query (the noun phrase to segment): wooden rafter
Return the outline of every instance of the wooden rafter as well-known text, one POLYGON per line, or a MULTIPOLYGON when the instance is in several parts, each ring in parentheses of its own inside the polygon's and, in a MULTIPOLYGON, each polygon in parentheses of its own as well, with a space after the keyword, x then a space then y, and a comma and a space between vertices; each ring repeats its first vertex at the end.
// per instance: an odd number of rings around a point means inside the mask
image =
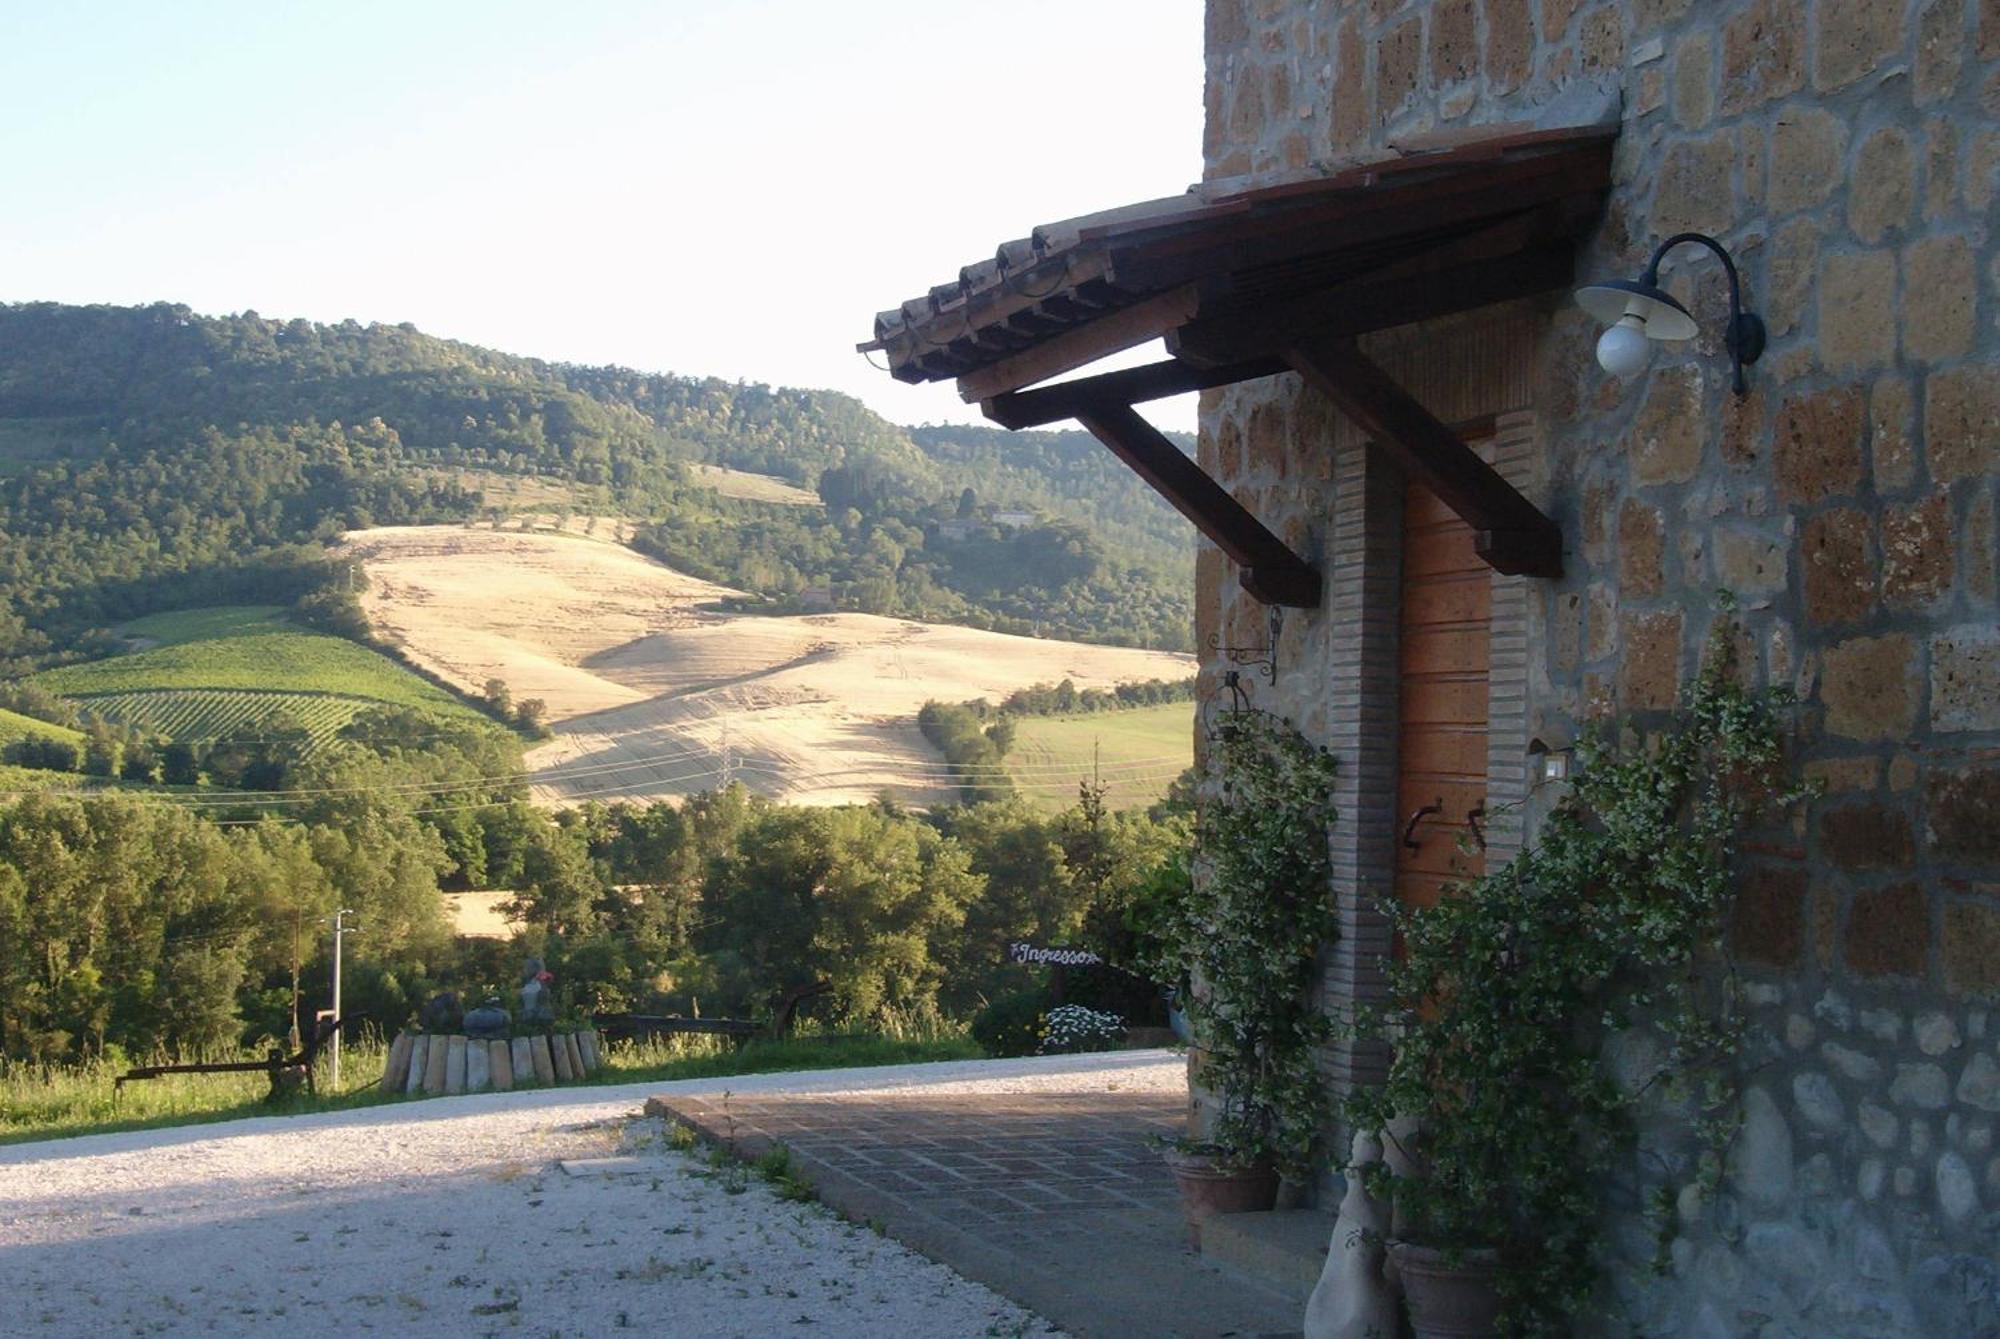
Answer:
POLYGON ((1475 531, 1475 547, 1480 557, 1499 572, 1557 578, 1562 572, 1562 537, 1557 525, 1502 477, 1451 429, 1437 419, 1349 340, 1315 337, 1298 341, 1284 351, 1286 360, 1310 385, 1328 397, 1338 409, 1397 456, 1405 471, 1427 486, 1475 531))
POLYGON ((1043 381, 1158 337, 1184 323, 1193 313, 1198 294, 1192 283, 1108 315, 962 375, 957 382, 962 399, 973 403, 1043 381))
POLYGON ((1322 597, 1321 575, 1273 534, 1226 491, 1125 402, 1106 400, 1078 409, 1074 417, 1239 566, 1239 580, 1244 589, 1263 603, 1305 608, 1318 607, 1322 597))

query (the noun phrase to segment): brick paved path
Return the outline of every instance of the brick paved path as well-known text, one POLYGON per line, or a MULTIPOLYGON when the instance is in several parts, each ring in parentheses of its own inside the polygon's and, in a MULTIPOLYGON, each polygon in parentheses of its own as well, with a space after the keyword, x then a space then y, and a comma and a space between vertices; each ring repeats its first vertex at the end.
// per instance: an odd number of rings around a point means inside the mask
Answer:
POLYGON ((647 1104, 752 1157, 781 1140, 823 1200, 1033 1309, 1077 1336, 1297 1334, 1297 1303, 1188 1250, 1173 1180, 1146 1137, 1183 1129, 1184 1098, 1155 1091, 929 1094, 903 1092, 658 1098, 647 1104))

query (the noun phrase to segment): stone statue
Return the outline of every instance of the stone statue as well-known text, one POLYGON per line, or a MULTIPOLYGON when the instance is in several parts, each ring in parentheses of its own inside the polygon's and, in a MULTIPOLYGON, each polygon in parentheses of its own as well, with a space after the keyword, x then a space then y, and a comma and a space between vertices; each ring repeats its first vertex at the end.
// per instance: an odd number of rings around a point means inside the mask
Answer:
POLYGON ((554 1004, 552 990, 553 975, 545 969, 541 959, 530 957, 524 965, 520 995, 521 1003, 518 1019, 525 1024, 551 1024, 554 1020, 554 1004))
POLYGON ((469 1038, 488 1040, 506 1038, 511 1022, 511 1016, 504 1008, 498 996, 488 995, 476 1009, 467 1012, 464 1017, 464 1032, 469 1038))
POLYGON ((1346 1191, 1338 1212, 1323 1272, 1307 1304, 1302 1339, 1393 1339, 1398 1333, 1395 1299, 1383 1274, 1385 1214, 1364 1189, 1365 1170, 1382 1158, 1383 1149, 1377 1136, 1361 1131, 1354 1136, 1351 1160, 1346 1171, 1346 1191))
POLYGON ((423 1006, 419 1014, 419 1022, 424 1031, 434 1034, 447 1035, 457 1032, 461 1023, 462 1011, 459 996, 454 992, 444 992, 434 997, 423 1006))

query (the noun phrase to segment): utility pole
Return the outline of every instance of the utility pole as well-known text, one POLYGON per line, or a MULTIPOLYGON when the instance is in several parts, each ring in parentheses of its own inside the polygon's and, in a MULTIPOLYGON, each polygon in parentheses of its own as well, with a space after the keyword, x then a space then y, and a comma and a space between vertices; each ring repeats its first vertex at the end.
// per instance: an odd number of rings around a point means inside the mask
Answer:
POLYGON ((340 1033, 338 1024, 342 1009, 342 968, 344 936, 354 930, 343 922, 345 916, 354 914, 352 910, 343 908, 336 911, 333 917, 332 987, 332 1011, 335 1022, 335 1028, 329 1040, 330 1050, 330 1086, 337 1094, 340 1082, 340 1033))

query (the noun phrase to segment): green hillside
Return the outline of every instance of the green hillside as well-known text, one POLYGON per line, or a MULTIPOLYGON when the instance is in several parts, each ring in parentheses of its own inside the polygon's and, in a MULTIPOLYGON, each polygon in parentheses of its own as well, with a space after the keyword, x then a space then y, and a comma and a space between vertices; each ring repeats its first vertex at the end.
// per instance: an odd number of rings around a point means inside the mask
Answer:
POLYGON ((0 747, 23 738, 47 738, 56 739, 80 746, 85 738, 82 732, 42 721, 5 709, 0 709, 0 747))
MULTIPOLYGON (((536 500, 563 510, 614 511, 637 521, 639 547, 698 574, 754 593, 757 607, 783 611, 825 591, 839 608, 1103 642, 1187 649, 1193 538, 1168 507, 1083 433, 1003 434, 980 428, 901 429, 843 394, 549 363, 430 337, 410 327, 200 316, 181 306, 81 307, 0 303, 0 673, 102 652, 93 630, 166 609, 298 602, 348 579, 325 561, 324 541, 342 529, 469 518, 536 500), (692 470, 697 463, 767 474, 821 497, 824 508, 726 494, 692 470)), ((348 629, 322 599, 320 625, 348 629)))
POLYGON ((1108 787, 1106 801, 1114 809, 1145 807, 1163 797, 1172 781, 1193 762, 1193 704, 1181 702, 1153 706, 1066 716, 1016 716, 1014 741, 1004 765, 1022 792, 1048 811, 1059 810, 1075 803, 1078 785, 1097 774, 1108 787))
POLYGON ((267 607, 227 607, 186 611, 136 620, 118 630, 130 645, 145 648, 103 660, 63 667, 36 676, 37 683, 106 718, 184 740, 211 740, 239 734, 282 712, 294 718, 318 740, 330 737, 363 710, 384 705, 412 708, 446 720, 486 724, 487 718, 385 656, 344 639, 303 629, 288 622, 281 611, 267 607))

